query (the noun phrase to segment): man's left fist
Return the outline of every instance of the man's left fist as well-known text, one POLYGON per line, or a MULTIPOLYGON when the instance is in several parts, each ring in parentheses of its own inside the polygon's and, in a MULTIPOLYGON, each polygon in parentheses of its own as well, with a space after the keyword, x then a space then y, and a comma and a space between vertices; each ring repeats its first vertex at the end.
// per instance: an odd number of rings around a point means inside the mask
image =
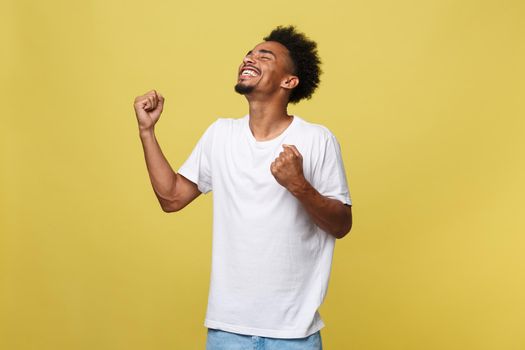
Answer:
POLYGON ((293 192, 302 187, 305 180, 303 172, 303 160, 302 156, 294 145, 283 145, 283 150, 271 165, 270 168, 272 174, 279 184, 280 184, 291 192, 293 192))

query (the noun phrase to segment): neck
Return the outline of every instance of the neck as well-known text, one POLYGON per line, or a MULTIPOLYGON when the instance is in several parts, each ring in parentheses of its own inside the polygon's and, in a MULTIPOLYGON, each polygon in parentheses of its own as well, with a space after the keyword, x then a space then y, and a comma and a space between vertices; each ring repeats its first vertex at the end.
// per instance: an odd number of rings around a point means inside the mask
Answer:
POLYGON ((293 116, 287 114, 287 104, 271 103, 260 101, 249 101, 249 126, 256 140, 261 141, 272 139, 276 137, 284 131, 289 126, 293 119, 293 116))

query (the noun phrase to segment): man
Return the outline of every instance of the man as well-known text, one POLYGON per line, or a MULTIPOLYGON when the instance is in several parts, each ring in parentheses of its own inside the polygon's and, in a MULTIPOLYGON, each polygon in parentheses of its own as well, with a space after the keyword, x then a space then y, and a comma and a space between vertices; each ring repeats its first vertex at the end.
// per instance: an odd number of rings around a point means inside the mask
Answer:
POLYGON ((213 191, 213 233, 212 266, 207 313, 204 325, 208 328, 206 349, 322 349, 320 330, 324 325, 317 310, 326 295, 335 240, 345 236, 352 227, 351 201, 338 141, 327 128, 287 113, 287 104, 310 98, 319 83, 320 65, 315 42, 290 27, 278 27, 246 54, 239 68, 235 91, 245 96, 249 105, 249 113, 242 118, 219 118, 207 128, 188 158, 175 174, 161 152, 153 131, 164 105, 164 97, 154 90, 136 98, 134 104, 147 166, 153 188, 163 210, 167 212, 179 211, 201 194, 213 191))

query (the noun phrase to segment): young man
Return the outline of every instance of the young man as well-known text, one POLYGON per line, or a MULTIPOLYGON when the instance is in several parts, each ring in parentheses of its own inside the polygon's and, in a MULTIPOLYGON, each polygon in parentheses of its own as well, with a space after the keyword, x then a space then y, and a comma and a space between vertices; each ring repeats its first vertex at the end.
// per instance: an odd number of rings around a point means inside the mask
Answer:
POLYGON ((207 350, 227 349, 322 349, 320 330, 324 325, 317 310, 326 296, 335 241, 348 233, 352 227, 351 201, 339 144, 334 135, 325 127, 287 113, 287 104, 310 98, 319 83, 320 65, 315 42, 290 27, 278 27, 246 54, 239 68, 235 91, 246 97, 250 112, 242 118, 219 118, 208 127, 185 162, 175 174, 164 157, 154 135, 154 127, 163 109, 164 97, 154 90, 136 98, 134 104, 147 166, 153 188, 163 210, 170 213, 180 210, 202 193, 213 191, 213 235, 212 264, 208 306, 204 325, 208 328, 207 350))

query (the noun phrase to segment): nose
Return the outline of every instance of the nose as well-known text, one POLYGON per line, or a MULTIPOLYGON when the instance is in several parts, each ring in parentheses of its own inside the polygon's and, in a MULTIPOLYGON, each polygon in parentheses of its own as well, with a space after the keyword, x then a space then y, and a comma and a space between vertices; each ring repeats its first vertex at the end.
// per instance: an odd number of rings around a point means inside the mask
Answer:
POLYGON ((243 62, 246 64, 251 63, 255 63, 255 61, 252 55, 250 54, 249 54, 244 57, 243 62))

